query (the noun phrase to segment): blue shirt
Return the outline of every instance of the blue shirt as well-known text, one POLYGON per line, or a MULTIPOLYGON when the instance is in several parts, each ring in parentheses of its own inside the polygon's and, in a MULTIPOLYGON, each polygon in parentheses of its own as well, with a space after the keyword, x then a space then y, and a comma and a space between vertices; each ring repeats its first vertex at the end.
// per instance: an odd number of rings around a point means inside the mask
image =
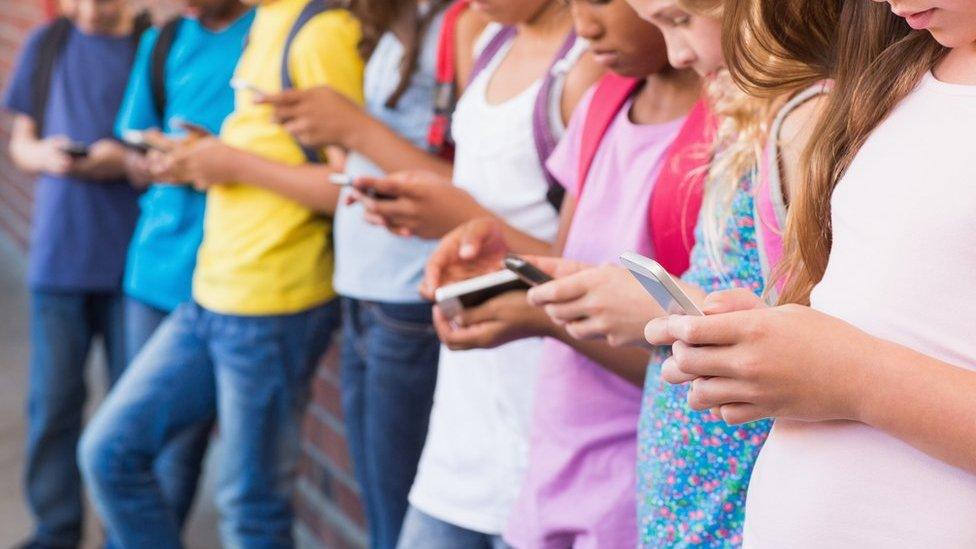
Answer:
MULTIPOLYGON (((35 290, 84 291, 115 291, 120 288, 126 251, 138 214, 137 202, 138 194, 125 180, 90 182, 71 177, 44 174, 39 177, 36 186, 27 284, 35 290)), ((61 135, 85 144, 113 137, 113 126, 122 98, 136 48, 132 38, 85 34, 73 27, 54 67, 42 138, 61 135)), ((14 113, 30 115, 33 109, 32 73, 38 60, 43 31, 35 31, 28 40, 5 96, 3 106, 14 113)))
MULTIPOLYGON (((150 59, 159 34, 156 29, 149 29, 142 38, 116 127, 119 137, 127 130, 159 128, 168 133, 180 133, 173 121, 181 119, 201 125, 217 135, 224 120, 234 109, 234 93, 229 84, 254 17, 252 9, 222 30, 212 31, 193 18, 182 19, 165 65, 166 106, 163 114, 158 113, 153 102, 150 59)), ((126 295, 168 312, 191 298, 192 277, 198 248, 202 239, 206 195, 186 186, 153 184, 140 199, 141 214, 129 250, 124 283, 126 295)))
MULTIPOLYGON (((334 287, 340 295, 366 300, 397 303, 420 302, 419 288, 426 260, 436 245, 436 241, 397 237, 386 230, 366 223, 361 205, 345 206, 340 198, 334 221, 335 266, 334 287)), ((364 86, 366 107, 371 115, 419 147, 424 147, 434 110, 436 53, 442 18, 442 13, 427 30, 419 59, 418 68, 412 76, 410 85, 394 109, 386 108, 385 103, 398 85, 400 77, 400 63, 404 53, 403 44, 389 31, 380 40, 366 67, 364 86)), ((363 155, 352 153, 347 160, 346 173, 352 176, 382 176, 384 172, 363 155)))

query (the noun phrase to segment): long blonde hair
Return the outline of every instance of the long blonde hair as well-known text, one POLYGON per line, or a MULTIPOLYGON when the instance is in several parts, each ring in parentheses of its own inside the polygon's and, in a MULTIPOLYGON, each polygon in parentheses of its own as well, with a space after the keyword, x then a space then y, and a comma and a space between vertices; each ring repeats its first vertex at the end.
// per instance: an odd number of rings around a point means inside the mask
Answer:
MULTIPOLYGON (((807 174, 792 201, 784 241, 785 247, 781 275, 786 278, 786 286, 780 298, 780 302, 808 304, 811 290, 823 277, 831 249, 832 237, 830 200, 834 189, 869 136, 899 102, 911 92, 925 73, 933 68, 947 51, 926 32, 913 30, 900 18, 892 14, 887 5, 864 1, 836 0, 729 0, 751 3, 755 18, 753 29, 762 28, 758 35, 766 39, 765 47, 787 62, 809 63, 818 58, 833 76, 834 86, 813 133, 816 137, 809 145, 801 162, 801 173, 807 174), (828 51, 818 53, 810 41, 817 36, 830 39, 828 51)), ((775 91, 804 76, 799 72, 784 71, 777 75, 775 67, 761 68, 761 59, 739 55, 733 64, 738 81, 756 93, 775 91)))

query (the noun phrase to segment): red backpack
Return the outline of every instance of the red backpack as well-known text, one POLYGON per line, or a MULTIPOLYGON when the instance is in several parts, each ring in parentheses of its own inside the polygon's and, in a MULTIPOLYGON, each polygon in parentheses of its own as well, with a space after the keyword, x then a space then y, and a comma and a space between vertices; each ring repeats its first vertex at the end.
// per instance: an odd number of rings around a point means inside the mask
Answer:
POLYGON ((456 78, 456 29, 459 18, 469 8, 470 0, 457 0, 445 11, 438 45, 435 74, 436 88, 434 106, 434 116, 428 132, 428 146, 430 151, 448 160, 453 160, 454 152, 453 142, 450 135, 451 118, 458 98, 456 78))
MULTIPOLYGON (((693 107, 677 136, 664 154, 662 170, 655 183, 649 203, 647 219, 657 261, 671 273, 681 276, 690 266, 690 253, 695 243, 694 231, 702 201, 702 196, 709 159, 699 154, 710 145, 714 134, 714 121, 704 98, 693 107)), ((598 84, 585 119, 578 175, 582 191, 600 145, 613 120, 638 88, 641 80, 609 73, 598 84)))

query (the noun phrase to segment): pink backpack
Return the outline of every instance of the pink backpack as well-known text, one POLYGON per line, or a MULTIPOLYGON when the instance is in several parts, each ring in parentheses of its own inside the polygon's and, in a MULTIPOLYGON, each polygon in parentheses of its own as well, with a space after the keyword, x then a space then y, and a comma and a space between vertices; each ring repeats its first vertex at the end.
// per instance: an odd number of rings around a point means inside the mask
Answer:
MULTIPOLYGON (((664 154, 664 166, 654 186, 649 205, 647 219, 657 261, 672 274, 681 276, 690 266, 690 254, 695 242, 694 232, 702 200, 702 193, 710 159, 699 154, 710 146, 714 132, 714 120, 704 99, 694 106, 674 141, 664 154)), ((625 77, 611 73, 602 78, 598 84, 585 119, 579 169, 580 193, 582 191, 593 162, 604 136, 617 115, 640 85, 641 80, 625 77)))

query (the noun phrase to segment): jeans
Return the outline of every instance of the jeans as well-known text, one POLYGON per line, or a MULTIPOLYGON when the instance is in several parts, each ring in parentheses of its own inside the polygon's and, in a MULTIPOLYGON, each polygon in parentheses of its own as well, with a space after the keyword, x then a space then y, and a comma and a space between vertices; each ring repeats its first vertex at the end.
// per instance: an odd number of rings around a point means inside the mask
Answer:
MULTIPOLYGON (((199 424, 187 428, 170 442, 155 461, 154 469, 157 481, 169 507, 173 510, 178 526, 182 528, 190 513, 199 482, 203 460, 206 454, 214 422, 211 416, 199 424)), ((128 296, 125 301, 125 338, 127 361, 130 365, 170 313, 128 296)), ((108 547, 119 547, 119 543, 110 537, 108 547)))
POLYGON ((397 549, 505 549, 509 547, 500 536, 473 531, 434 518, 411 506, 407 512, 397 549))
POLYGON ((109 383, 115 383, 125 367, 123 336, 123 299, 120 293, 55 292, 31 291, 30 318, 30 334, 31 352, 28 380, 26 487, 28 503, 37 523, 33 540, 42 545, 56 547, 75 547, 80 543, 82 532, 82 514, 81 481, 75 456, 82 425, 83 409, 87 394, 84 376, 86 364, 94 337, 99 334, 104 341, 109 383))
POLYGON ((343 298, 344 330, 342 349, 342 400, 348 444, 364 502, 372 547, 386 549, 395 547, 408 505, 407 498, 415 476, 420 456, 426 437, 436 378, 440 344, 432 325, 431 304, 383 304, 343 298))
POLYGON ((292 315, 246 317, 217 314, 194 304, 181 305, 160 327, 87 428, 79 450, 79 459, 94 502, 111 537, 124 547, 178 548, 180 544, 178 521, 154 475, 153 463, 168 444, 186 429, 218 416, 221 433, 218 459, 217 504, 222 516, 221 533, 226 548, 251 547, 292 547, 292 497, 299 452, 300 425, 309 393, 309 381, 340 320, 338 305, 334 302, 292 315))

